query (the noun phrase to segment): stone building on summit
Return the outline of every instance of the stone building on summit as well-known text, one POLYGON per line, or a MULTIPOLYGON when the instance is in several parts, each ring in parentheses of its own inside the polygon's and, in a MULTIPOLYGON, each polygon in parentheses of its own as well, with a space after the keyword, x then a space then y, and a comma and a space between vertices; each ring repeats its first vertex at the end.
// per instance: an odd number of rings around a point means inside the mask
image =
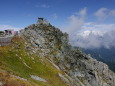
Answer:
POLYGON ((38 24, 42 24, 49 25, 50 23, 45 19, 41 17, 39 17, 37 23, 38 24))

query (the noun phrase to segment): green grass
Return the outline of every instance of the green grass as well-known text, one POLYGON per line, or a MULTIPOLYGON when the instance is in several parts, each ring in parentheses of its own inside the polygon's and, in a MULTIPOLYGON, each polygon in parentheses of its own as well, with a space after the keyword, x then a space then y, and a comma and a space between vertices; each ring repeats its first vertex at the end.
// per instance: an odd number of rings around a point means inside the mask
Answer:
POLYGON ((25 51, 23 43, 24 43, 24 39, 23 41, 22 39, 17 37, 13 39, 13 43, 10 46, 0 47, 0 68, 9 72, 9 73, 13 73, 13 74, 29 80, 30 81, 35 83, 39 85, 37 86, 66 86, 61 80, 58 76, 58 72, 60 72, 60 73, 62 72, 58 70, 49 63, 45 58, 41 60, 39 57, 39 55, 35 56, 37 55, 28 55, 27 53, 31 52, 29 51, 25 51), (47 79, 47 83, 38 81, 31 79, 30 75, 35 75, 45 79, 46 81, 47 79), (18 44, 20 45, 19 48, 12 48, 17 45, 18 44), (24 62, 31 68, 29 68, 22 62, 24 62), (34 62, 33 60, 32 58, 34 58, 34 62), (21 56, 21 60, 20 58, 21 56))

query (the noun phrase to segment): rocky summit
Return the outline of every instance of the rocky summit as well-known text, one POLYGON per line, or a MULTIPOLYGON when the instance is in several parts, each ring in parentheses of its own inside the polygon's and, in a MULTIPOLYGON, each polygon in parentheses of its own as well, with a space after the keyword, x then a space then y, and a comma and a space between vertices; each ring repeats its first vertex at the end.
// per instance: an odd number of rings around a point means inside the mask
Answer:
POLYGON ((46 22, 42 19, 35 24, 30 25, 22 30, 20 31, 19 35, 13 38, 10 44, 11 45, 4 46, 0 46, 0 85, 6 86, 115 86, 115 74, 110 70, 109 69, 107 65, 94 59, 89 55, 84 54, 79 48, 75 48, 70 45, 68 38, 68 34, 61 31, 57 28, 51 25, 50 23, 46 22), (8 77, 10 77, 10 80, 5 79, 8 77), (10 82, 14 80, 15 84, 10 82), (8 74, 9 76, 5 76, 5 74, 8 74), (11 78, 14 77, 14 79, 11 78))

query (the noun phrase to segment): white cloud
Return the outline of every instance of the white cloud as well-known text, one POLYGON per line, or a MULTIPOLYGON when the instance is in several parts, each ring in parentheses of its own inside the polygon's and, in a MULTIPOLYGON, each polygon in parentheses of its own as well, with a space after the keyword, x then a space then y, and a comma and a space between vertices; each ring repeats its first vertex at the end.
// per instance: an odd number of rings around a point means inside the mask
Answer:
MULTIPOLYGON (((69 38, 70 42, 73 46, 78 46, 84 48, 98 48, 102 47, 109 48, 114 46, 115 48, 115 24, 99 24, 98 22, 98 24, 94 22, 85 22, 86 17, 87 13, 87 8, 85 8, 81 9, 78 13, 77 11, 74 15, 71 15, 68 19, 66 26, 67 27, 62 27, 66 29, 62 29, 63 31, 68 33, 69 34, 69 38)), ((110 17, 114 17, 115 16, 115 12, 114 8, 113 10, 106 8, 100 8, 99 10, 95 12, 95 17, 96 15, 99 20, 103 20, 110 17)))
POLYGON ((46 8, 50 8, 50 6, 45 4, 43 4, 39 7, 46 8))
POLYGON ((50 8, 50 6, 45 4, 40 4, 42 5, 38 4, 36 5, 35 6, 35 7, 40 8, 50 8))
POLYGON ((83 30, 96 30, 104 32, 105 30, 105 32, 113 30, 115 30, 115 24, 99 24, 92 22, 87 22, 89 23, 85 23, 84 26, 81 26, 85 29, 83 30))
POLYGON ((57 19, 58 17, 58 16, 55 12, 52 17, 54 18, 52 19, 57 19))
POLYGON ((81 29, 84 24, 85 17, 87 12, 87 10, 88 9, 84 8, 82 9, 78 12, 76 12, 76 14, 70 16, 68 19, 67 25, 64 27, 63 26, 64 30, 63 28, 64 32, 70 33, 69 34, 70 36, 74 34, 72 33, 75 33, 81 29))
POLYGON ((99 10, 94 13, 94 14, 98 19, 99 20, 105 20, 103 19, 107 18, 108 14, 108 10, 110 9, 104 8, 100 8, 99 10))
POLYGON ((110 17, 115 17, 115 9, 102 8, 98 9, 100 10, 97 10, 94 14, 97 18, 99 21, 105 20, 106 19, 110 17))
POLYGON ((111 16, 115 16, 115 10, 110 10, 109 16, 110 15, 111 16))
POLYGON ((8 29, 15 29, 13 30, 18 31, 23 28, 14 27, 9 25, 0 25, 0 30, 2 31, 8 29))
POLYGON ((82 9, 78 12, 76 12, 76 15, 83 17, 85 17, 87 13, 87 8, 86 7, 82 9))

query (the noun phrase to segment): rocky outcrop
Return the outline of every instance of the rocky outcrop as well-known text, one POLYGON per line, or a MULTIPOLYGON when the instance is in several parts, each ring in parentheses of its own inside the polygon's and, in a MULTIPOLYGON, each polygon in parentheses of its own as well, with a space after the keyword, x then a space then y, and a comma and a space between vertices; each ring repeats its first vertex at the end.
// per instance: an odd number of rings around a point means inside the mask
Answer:
POLYGON ((63 81, 68 85, 71 86, 115 86, 115 74, 110 70, 109 70, 107 65, 94 59, 89 55, 83 54, 79 49, 75 49, 69 44, 68 39, 68 35, 67 33, 63 33, 57 28, 49 24, 50 25, 40 24, 33 24, 29 26, 22 30, 21 29, 20 37, 24 38, 29 44, 25 44, 25 50, 30 50, 31 52, 31 54, 36 54, 40 57, 49 59, 49 60, 52 64, 56 64, 56 66, 57 68, 62 70, 64 73, 63 75, 59 73, 58 75, 61 79, 63 81))
POLYGON ((48 82, 46 80, 40 77, 34 75, 30 75, 32 79, 44 82, 48 82))

